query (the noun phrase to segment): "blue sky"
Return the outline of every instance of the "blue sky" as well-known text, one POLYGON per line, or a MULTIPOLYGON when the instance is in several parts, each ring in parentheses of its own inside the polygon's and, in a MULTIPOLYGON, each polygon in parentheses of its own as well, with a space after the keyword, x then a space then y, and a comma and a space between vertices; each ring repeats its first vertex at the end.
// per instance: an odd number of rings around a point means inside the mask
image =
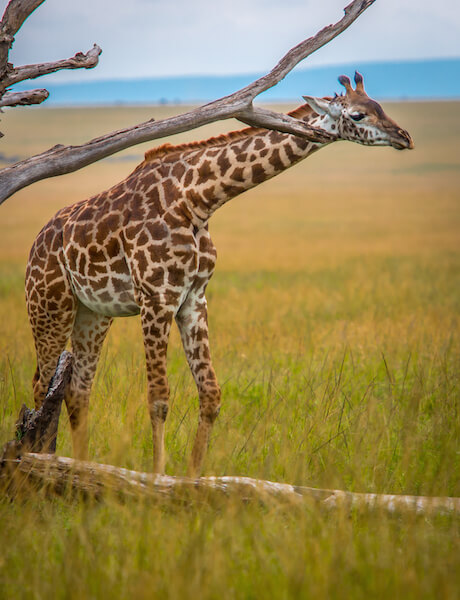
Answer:
MULTIPOLYGON (((47 0, 29 18, 18 33, 10 58, 15 65, 56 60, 68 57, 81 50, 86 51, 96 41, 103 49, 99 66, 92 71, 68 71, 49 76, 47 80, 64 81, 163 76, 189 74, 222 74, 267 72, 289 48, 342 16, 342 9, 350 0, 188 0, 47 0)), ((302 63, 301 67, 380 60, 460 57, 460 0, 443 0, 439 2, 424 0, 378 0, 345 33, 302 63)), ((1 0, 2 10, 8 2, 1 0)))

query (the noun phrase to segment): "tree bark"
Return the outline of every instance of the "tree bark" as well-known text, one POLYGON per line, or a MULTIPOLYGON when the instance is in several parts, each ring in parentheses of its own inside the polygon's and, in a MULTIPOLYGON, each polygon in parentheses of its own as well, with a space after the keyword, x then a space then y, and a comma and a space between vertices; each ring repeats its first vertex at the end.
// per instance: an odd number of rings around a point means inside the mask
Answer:
POLYGON ((331 138, 326 132, 310 127, 294 118, 259 108, 254 108, 252 102, 256 96, 280 82, 299 62, 329 42, 351 25, 375 0, 354 0, 344 10, 344 17, 336 23, 328 26, 290 50, 269 73, 240 90, 182 115, 156 122, 152 120, 130 128, 110 133, 80 146, 57 146, 45 152, 5 168, 0 173, 0 204, 17 191, 37 181, 75 171, 124 149, 138 144, 196 128, 209 123, 233 117, 253 126, 268 128, 304 137, 312 141, 322 143, 331 138))

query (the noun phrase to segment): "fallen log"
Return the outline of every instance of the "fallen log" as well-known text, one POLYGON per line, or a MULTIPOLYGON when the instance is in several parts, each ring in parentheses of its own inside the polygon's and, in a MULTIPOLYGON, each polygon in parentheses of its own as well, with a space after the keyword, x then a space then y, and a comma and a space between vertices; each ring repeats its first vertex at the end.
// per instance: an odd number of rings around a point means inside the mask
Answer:
POLYGON ((264 504, 277 500, 299 504, 310 502, 329 509, 337 508, 367 510, 380 510, 393 514, 409 513, 426 515, 441 514, 460 514, 460 498, 357 493, 339 490, 321 489, 235 476, 190 478, 151 474, 103 464, 75 460, 71 458, 45 454, 27 453, 20 457, 9 461, 12 468, 14 462, 15 491, 41 488, 56 494, 74 494, 101 499, 111 494, 121 498, 147 498, 182 503, 202 499, 213 501, 225 498, 235 498, 243 501, 256 500, 264 504))

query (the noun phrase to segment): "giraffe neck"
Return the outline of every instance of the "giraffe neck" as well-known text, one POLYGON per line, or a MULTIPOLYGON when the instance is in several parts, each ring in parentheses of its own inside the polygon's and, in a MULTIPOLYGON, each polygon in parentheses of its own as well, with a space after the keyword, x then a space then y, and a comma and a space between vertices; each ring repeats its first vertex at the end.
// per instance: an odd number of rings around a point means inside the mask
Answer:
MULTIPOLYGON (((175 147, 164 147, 153 151, 150 157, 147 152, 145 168, 152 162, 151 169, 163 169, 170 188, 172 183, 169 176, 177 180, 172 184, 176 191, 176 198, 171 204, 178 203, 196 227, 204 225, 216 210, 236 196, 279 174, 327 144, 314 143, 293 135, 262 129, 248 128, 205 142, 175 147)), ((313 112, 308 106, 304 105, 289 114, 323 129, 328 129, 327 120, 313 112)))

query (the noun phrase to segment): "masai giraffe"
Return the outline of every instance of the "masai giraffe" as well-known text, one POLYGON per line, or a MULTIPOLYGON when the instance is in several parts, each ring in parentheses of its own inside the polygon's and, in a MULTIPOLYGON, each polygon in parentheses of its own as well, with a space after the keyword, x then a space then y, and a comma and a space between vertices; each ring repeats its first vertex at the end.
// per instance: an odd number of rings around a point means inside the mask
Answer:
MULTIPOLYGON (((187 359, 198 389, 200 406, 198 427, 189 467, 190 474, 200 473, 212 426, 219 412, 221 393, 210 358, 205 290, 215 266, 216 252, 208 231, 208 222, 213 213, 230 199, 280 173, 326 144, 313 143, 297 136, 256 128, 247 128, 204 141, 174 146, 166 144, 146 153, 145 159, 124 181, 97 196, 60 210, 38 235, 31 250, 26 276, 26 298, 37 354, 37 369, 32 382, 36 408, 41 405, 59 356, 70 338, 75 359, 74 370, 66 403, 70 419, 75 457, 87 458, 87 415, 90 391, 101 347, 114 317, 141 314, 148 380, 148 405, 153 431, 154 472, 164 472, 164 429, 168 408, 169 389, 166 374, 166 355, 171 324, 174 318, 178 325, 187 359)), ((345 75, 338 79, 346 87, 346 94, 332 98, 304 97, 306 103, 289 114, 330 132, 336 140, 348 140, 371 146, 392 146, 398 149, 413 148, 411 136, 387 116, 379 104, 369 98, 364 90, 362 76, 356 73, 356 90, 345 75)))

